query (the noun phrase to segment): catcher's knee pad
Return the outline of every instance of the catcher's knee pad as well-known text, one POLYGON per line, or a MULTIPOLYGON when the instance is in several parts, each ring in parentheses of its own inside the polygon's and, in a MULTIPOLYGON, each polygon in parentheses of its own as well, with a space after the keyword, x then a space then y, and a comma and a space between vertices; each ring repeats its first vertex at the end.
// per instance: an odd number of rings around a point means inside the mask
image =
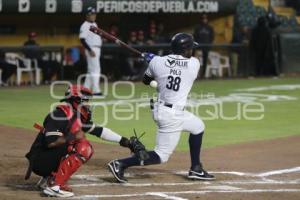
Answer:
POLYGON ((85 139, 82 139, 80 140, 75 144, 74 149, 76 154, 83 162, 84 163, 88 161, 92 156, 94 151, 93 150, 92 146, 89 142, 89 141, 85 139))

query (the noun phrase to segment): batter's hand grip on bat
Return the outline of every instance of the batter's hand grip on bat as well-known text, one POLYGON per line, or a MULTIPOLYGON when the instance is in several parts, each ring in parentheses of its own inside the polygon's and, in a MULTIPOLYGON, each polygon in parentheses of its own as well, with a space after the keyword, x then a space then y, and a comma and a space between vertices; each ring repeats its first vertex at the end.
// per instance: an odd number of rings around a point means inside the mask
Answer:
POLYGON ((91 25, 89 30, 94 33, 99 34, 100 34, 100 33, 97 27, 93 26, 92 27, 91 25))
POLYGON ((141 56, 146 60, 146 62, 150 63, 150 62, 156 55, 152 53, 144 52, 143 52, 141 56))

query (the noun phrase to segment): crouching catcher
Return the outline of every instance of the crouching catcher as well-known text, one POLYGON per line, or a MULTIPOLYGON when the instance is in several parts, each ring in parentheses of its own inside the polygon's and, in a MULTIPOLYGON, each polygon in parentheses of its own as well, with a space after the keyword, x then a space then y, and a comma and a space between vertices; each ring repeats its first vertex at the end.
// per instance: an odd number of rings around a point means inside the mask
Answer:
POLYGON ((71 189, 66 183, 74 173, 85 163, 92 157, 94 151, 92 146, 89 141, 85 138, 85 132, 94 135, 108 141, 119 143, 121 146, 129 148, 135 154, 143 159, 147 159, 147 154, 145 148, 136 137, 128 139, 118 134, 107 128, 99 126, 93 123, 91 119, 92 113, 88 104, 92 94, 90 90, 79 85, 71 85, 65 94, 65 98, 61 100, 62 104, 58 106, 50 113, 46 117, 43 123, 43 127, 36 124, 35 125, 40 131, 32 145, 30 151, 25 155, 29 162, 29 166, 26 174, 25 179, 29 179, 32 172, 42 177, 38 185, 45 195, 57 197, 70 197, 74 195, 71 189))

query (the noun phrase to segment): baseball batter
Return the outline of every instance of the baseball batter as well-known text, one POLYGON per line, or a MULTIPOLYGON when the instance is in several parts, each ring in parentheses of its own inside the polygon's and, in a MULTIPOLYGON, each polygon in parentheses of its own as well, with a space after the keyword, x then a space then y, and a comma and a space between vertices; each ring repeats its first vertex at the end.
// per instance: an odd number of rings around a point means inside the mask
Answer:
POLYGON ((159 164, 167 161, 179 142, 181 131, 186 131, 190 133, 189 140, 191 163, 191 167, 188 174, 188 178, 202 180, 213 180, 215 177, 204 170, 200 161, 200 152, 202 143, 202 139, 205 127, 203 121, 191 113, 184 110, 188 95, 197 76, 200 66, 198 59, 192 57, 192 51, 197 45, 194 40, 192 35, 185 33, 177 33, 172 39, 171 45, 173 54, 162 57, 147 53, 143 55, 147 61, 150 61, 149 66, 145 74, 143 82, 148 85, 154 80, 157 81, 158 99, 156 102, 152 102, 151 106, 153 118, 156 123, 158 128, 157 132, 156 145, 154 151, 148 151, 149 159, 141 162, 136 156, 111 161, 107 166, 118 182, 124 183, 128 181, 124 177, 124 170, 132 166, 159 164))
POLYGON ((88 6, 86 13, 86 20, 82 25, 81 24, 79 37, 81 42, 85 49, 85 53, 87 61, 87 73, 86 78, 84 84, 84 86, 92 90, 94 96, 96 95, 101 96, 102 94, 100 90, 99 84, 100 74, 101 76, 100 58, 101 52, 102 40, 100 36, 89 31, 90 27, 93 26, 97 27, 96 18, 96 12, 95 8, 89 7, 88 6))

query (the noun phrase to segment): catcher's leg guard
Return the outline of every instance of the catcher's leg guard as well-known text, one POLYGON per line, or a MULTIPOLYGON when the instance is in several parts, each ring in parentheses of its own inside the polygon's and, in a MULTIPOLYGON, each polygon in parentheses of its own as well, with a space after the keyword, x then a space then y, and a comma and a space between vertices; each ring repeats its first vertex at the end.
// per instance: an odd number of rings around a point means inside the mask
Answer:
POLYGON ((72 152, 65 157, 61 162, 56 173, 53 173, 54 177, 54 184, 61 186, 65 185, 65 184, 69 179, 73 173, 75 173, 82 164, 88 161, 91 157, 93 153, 93 149, 88 140, 84 139, 79 140, 81 141, 76 142, 75 146, 74 144, 73 152, 72 152))

